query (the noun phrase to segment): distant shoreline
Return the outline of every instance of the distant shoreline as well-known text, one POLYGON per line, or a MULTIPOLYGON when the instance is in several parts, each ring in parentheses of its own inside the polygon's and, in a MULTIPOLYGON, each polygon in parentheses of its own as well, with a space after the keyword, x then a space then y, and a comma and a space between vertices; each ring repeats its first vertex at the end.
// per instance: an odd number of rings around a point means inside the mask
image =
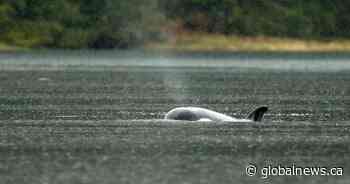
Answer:
POLYGON ((16 46, 14 46, 4 43, 0 41, 0 53, 3 52, 14 52, 28 50, 29 48, 20 47, 16 46))
POLYGON ((185 34, 179 35, 168 41, 162 42, 163 43, 158 42, 146 44, 146 48, 150 49, 163 50, 188 51, 229 52, 311 52, 309 53, 318 52, 350 52, 350 40, 314 40, 298 39, 288 38, 266 37, 250 37, 228 36, 218 34, 196 33, 187 33, 185 34))
MULTIPOLYGON (((309 53, 346 52, 350 52, 350 40, 341 39, 335 40, 312 40, 288 38, 266 37, 261 36, 259 37, 227 36, 220 34, 196 33, 186 33, 174 36, 173 36, 165 41, 153 42, 149 42, 137 48, 148 51, 185 52, 273 52, 271 53, 286 52, 294 53, 301 52, 309 53)), ((15 52, 35 50, 37 48, 29 48, 13 46, 0 41, 0 52, 15 52)), ((57 49, 55 48, 48 48, 42 47, 38 49, 57 49)), ((59 49, 65 50, 65 48, 56 48, 59 49)), ((67 50, 71 50, 68 47, 67 50)))

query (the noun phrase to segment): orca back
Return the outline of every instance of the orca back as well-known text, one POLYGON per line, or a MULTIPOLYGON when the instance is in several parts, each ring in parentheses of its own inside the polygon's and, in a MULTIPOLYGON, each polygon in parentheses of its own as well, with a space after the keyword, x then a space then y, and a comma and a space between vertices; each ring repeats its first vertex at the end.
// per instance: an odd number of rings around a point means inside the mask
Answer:
POLYGON ((181 120, 190 121, 196 121, 200 119, 195 113, 189 110, 181 108, 178 108, 174 109, 166 114, 165 119, 181 120))

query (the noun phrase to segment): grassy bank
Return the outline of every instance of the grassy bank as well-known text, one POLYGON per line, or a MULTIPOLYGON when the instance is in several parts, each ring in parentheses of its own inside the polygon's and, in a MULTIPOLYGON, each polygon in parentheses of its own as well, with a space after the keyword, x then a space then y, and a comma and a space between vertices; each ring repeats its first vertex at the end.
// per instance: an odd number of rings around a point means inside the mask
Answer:
POLYGON ((17 51, 21 51, 29 49, 30 48, 25 48, 11 45, 1 42, 0 43, 0 52, 8 52, 17 51))
POLYGON ((259 52, 350 52, 350 40, 313 40, 297 39, 285 38, 263 37, 249 37, 227 36, 218 34, 196 33, 185 33, 173 37, 167 41, 161 43, 157 42, 146 44, 146 48, 151 49, 187 51, 236 51, 259 52))
MULTIPOLYGON (((350 52, 350 40, 311 40, 287 38, 265 37, 250 37, 228 36, 220 34, 194 33, 183 33, 175 36, 170 36, 166 41, 158 42, 149 42, 140 47, 146 50, 154 50, 177 51, 185 52, 188 51, 196 51, 213 52, 217 51, 232 52, 309 52, 350 52)), ((0 41, 0 52, 13 52, 31 49, 7 44, 0 41)))

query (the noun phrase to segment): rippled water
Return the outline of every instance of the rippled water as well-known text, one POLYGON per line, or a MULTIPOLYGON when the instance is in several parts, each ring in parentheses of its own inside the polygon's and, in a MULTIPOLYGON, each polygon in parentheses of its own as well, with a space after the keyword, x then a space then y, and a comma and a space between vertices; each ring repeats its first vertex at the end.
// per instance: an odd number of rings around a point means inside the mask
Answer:
POLYGON ((345 53, 316 54, 218 53, 157 53, 109 51, 40 51, 28 53, 0 53, 0 177, 7 183, 113 183, 117 182, 134 183, 240 183, 255 182, 294 183, 348 183, 350 167, 349 163, 350 143, 349 135, 350 121, 349 109, 350 105, 350 55, 345 53), (162 121, 164 114, 173 107, 188 105, 206 107, 239 118, 245 117, 249 111, 260 105, 266 105, 270 108, 264 123, 236 124, 198 123, 182 122, 178 123, 162 121), (345 171, 342 177, 336 176, 272 177, 264 180, 257 176, 251 178, 245 174, 245 167, 250 163, 256 164, 258 168, 272 164, 308 166, 343 167, 345 171))

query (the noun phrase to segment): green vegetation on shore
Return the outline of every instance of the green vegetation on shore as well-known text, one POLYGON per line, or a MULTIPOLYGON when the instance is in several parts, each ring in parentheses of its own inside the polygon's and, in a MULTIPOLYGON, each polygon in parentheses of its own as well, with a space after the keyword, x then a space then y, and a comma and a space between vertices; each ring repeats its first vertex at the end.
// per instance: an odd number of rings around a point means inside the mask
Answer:
POLYGON ((1 43, 0 41, 0 52, 7 52, 14 51, 25 50, 29 48, 20 47, 7 44, 5 43, 1 43))
POLYGON ((20 48, 66 48, 70 49, 91 48, 98 49, 139 47, 167 49, 196 50, 292 51, 350 51, 350 2, 339 0, 305 1, 301 0, 290 1, 280 0, 133 0, 17 0, 1 0, 0 5, 0 50, 10 50, 20 48))
POLYGON ((289 38, 266 37, 262 36, 258 37, 231 36, 220 34, 197 33, 184 33, 164 42, 150 42, 145 45, 146 49, 157 50, 193 51, 223 51, 234 52, 238 51, 259 52, 350 52, 350 40, 320 40, 289 38))

